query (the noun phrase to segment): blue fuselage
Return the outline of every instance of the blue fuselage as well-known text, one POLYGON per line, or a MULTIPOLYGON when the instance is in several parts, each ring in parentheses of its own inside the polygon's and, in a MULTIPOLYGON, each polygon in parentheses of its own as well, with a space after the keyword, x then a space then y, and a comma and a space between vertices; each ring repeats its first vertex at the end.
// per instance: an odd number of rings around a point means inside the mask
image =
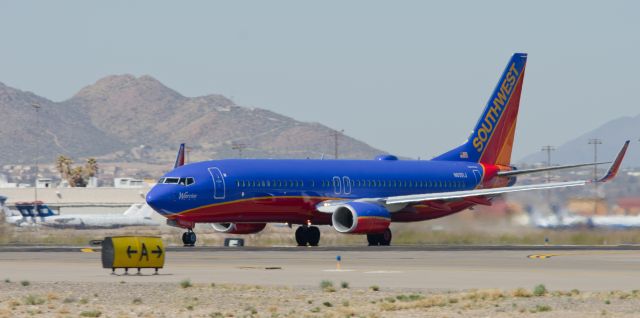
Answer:
POLYGON ((313 219, 316 213, 315 204, 328 199, 346 199, 377 198, 402 195, 469 190, 476 188, 483 180, 485 169, 481 164, 466 162, 386 160, 286 160, 264 159, 230 159, 194 163, 179 167, 164 175, 148 194, 147 201, 155 210, 169 219, 178 218, 198 222, 279 222, 300 223, 307 219, 313 219))

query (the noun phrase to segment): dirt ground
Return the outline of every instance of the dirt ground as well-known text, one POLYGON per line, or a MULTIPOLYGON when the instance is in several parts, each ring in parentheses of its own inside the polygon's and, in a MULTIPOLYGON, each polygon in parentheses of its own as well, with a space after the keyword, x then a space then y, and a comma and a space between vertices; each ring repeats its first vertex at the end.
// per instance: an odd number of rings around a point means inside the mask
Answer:
POLYGON ((637 317, 640 312, 640 291, 582 292, 577 290, 567 291, 547 291, 540 286, 528 289, 500 290, 437 291, 431 290, 393 290, 372 286, 366 289, 349 287, 347 282, 319 282, 317 288, 265 287, 257 285, 202 284, 185 280, 179 283, 130 283, 124 276, 121 281, 112 283, 72 283, 66 282, 36 283, 6 280, 0 283, 0 317, 480 317, 499 317, 524 316, 547 317, 637 317))

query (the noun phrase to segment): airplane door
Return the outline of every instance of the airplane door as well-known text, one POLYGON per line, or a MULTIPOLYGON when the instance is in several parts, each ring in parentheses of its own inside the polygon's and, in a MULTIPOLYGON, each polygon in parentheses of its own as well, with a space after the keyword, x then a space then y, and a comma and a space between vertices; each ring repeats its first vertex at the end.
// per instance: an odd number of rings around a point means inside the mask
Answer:
POLYGON ((340 177, 335 176, 333 177, 333 181, 334 193, 336 194, 340 194, 341 192, 341 181, 340 177))
POLYGON ((345 176, 343 178, 343 182, 344 194, 350 194, 351 192, 351 182, 349 177, 345 176))
POLYGON ((476 182, 475 181, 476 186, 480 185, 481 179, 482 177, 479 171, 474 169, 473 172, 474 177, 476 182))
POLYGON ((208 169, 212 177, 214 185, 214 198, 217 199, 224 199, 225 197, 225 190, 226 188, 224 178, 220 170, 216 167, 213 167, 208 169))

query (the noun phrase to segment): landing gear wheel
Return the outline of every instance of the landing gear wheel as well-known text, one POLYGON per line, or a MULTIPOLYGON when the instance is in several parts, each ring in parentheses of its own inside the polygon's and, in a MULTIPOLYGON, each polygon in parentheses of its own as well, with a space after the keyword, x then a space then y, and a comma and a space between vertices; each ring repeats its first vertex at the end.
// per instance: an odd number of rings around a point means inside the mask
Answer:
POLYGON ((367 234, 367 239, 369 247, 370 246, 378 246, 380 242, 381 235, 379 234, 367 234))
POLYGON ((369 234, 367 234, 367 239, 369 247, 370 246, 389 246, 392 238, 392 234, 391 230, 387 228, 383 233, 369 234))
POLYGON ((188 236, 188 232, 184 232, 182 235, 182 241, 184 246, 188 246, 189 239, 188 236))
POLYGON ((310 226, 312 227, 309 227, 307 232, 308 236, 308 242, 310 246, 318 246, 320 239, 320 232, 319 228, 315 226, 310 226))
POLYGON ((309 228, 306 226, 300 226, 296 229, 295 236, 296 242, 298 246, 306 246, 309 241, 309 228))
POLYGON ((380 235, 380 239, 379 242, 381 246, 389 246, 392 239, 392 233, 390 229, 388 228, 380 235))
POLYGON ((191 230, 193 229, 188 229, 188 231, 184 233, 183 232, 182 239, 184 246, 194 246, 196 242, 197 238, 196 234, 191 230))

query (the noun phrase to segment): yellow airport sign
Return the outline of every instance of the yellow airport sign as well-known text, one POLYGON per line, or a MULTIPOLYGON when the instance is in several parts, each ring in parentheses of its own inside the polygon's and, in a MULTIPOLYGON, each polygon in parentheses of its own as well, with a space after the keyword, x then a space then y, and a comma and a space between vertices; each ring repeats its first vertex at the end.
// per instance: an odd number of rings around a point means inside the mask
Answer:
POLYGON ((102 262, 103 268, 111 268, 114 272, 116 268, 124 268, 126 272, 131 268, 151 268, 158 269, 164 267, 165 253, 163 243, 160 237, 146 236, 117 236, 113 237, 106 237, 102 243, 102 262))

